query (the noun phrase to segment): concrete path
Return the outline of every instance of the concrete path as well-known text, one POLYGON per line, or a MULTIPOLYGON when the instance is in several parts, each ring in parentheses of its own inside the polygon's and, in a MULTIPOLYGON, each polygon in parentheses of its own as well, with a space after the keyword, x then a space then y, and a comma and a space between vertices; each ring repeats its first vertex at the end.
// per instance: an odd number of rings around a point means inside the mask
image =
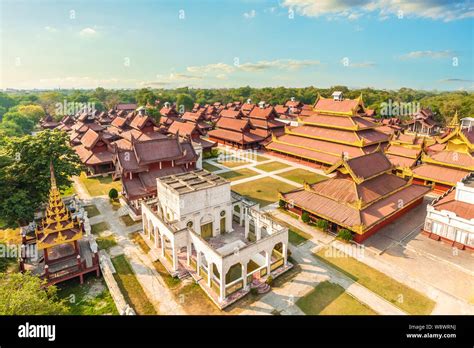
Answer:
POLYGON ((124 214, 123 210, 114 211, 106 196, 91 197, 78 178, 73 178, 75 188, 80 198, 91 204, 95 204, 101 214, 90 219, 91 224, 105 221, 109 224, 110 230, 116 237, 118 245, 110 250, 113 257, 124 253, 134 272, 146 295, 155 308, 158 314, 165 315, 187 314, 182 307, 176 300, 162 278, 157 272, 150 258, 144 253, 142 249, 129 238, 129 234, 142 229, 141 223, 128 227, 121 221, 119 217, 124 214))
POLYGON ((327 281, 340 285, 346 290, 346 292, 375 311, 380 314, 393 315, 404 315, 404 312, 389 302, 341 273, 318 260, 312 254, 322 245, 316 245, 314 238, 295 248, 292 248, 292 258, 296 260, 301 268, 301 271, 295 277, 278 288, 273 288, 271 292, 264 296, 258 301, 254 302, 241 313, 245 315, 256 314, 271 314, 276 311, 283 315, 287 315, 304 314, 295 303, 300 298, 304 296, 314 289, 320 282, 327 281))
MULTIPOLYGON (((462 314, 474 314, 474 306, 468 302, 449 293, 442 289, 438 288, 401 268, 391 260, 392 256, 385 254, 380 255, 369 248, 362 247, 363 252, 361 254, 361 246, 354 246, 354 251, 350 254, 359 261, 364 263, 395 279, 405 285, 418 291, 432 299, 436 304, 432 314, 445 314, 449 315, 462 314)), ((301 221, 279 211, 275 210, 272 214, 292 225, 313 236, 312 241, 320 244, 333 246, 347 253, 347 244, 340 242, 333 237, 301 222, 301 221)), ((405 259, 412 264, 411 268, 416 268, 416 264, 423 262, 424 266, 435 269, 440 266, 439 261, 437 265, 434 260, 426 258, 420 254, 411 253, 408 249, 404 251, 409 254, 405 259)), ((297 249, 301 249, 300 245, 297 249)), ((363 303, 363 300, 359 298, 363 303)))

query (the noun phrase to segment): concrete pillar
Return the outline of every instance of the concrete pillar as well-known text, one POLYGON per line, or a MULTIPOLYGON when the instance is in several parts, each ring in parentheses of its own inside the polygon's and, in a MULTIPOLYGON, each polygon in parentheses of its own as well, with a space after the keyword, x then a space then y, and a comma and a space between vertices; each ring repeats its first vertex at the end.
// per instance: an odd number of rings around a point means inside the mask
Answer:
POLYGON ((161 245, 161 256, 164 257, 165 257, 165 252, 164 254, 165 248, 164 236, 162 233, 160 237, 161 245))
POLYGON ((190 266, 191 254, 192 252, 191 245, 189 242, 186 249, 186 253, 187 259, 186 257, 187 265, 190 266))
POLYGON ((266 252, 266 263, 267 271, 267 275, 270 275, 271 271, 271 260, 272 250, 266 252))
POLYGON ((240 220, 239 225, 242 226, 243 226, 244 220, 244 214, 243 210, 244 208, 242 203, 239 203, 240 216, 240 220))
POLYGON ((201 263, 201 254, 198 250, 197 253, 197 273, 198 277, 200 275, 201 263))
POLYGON ((225 283, 226 273, 225 273, 223 268, 222 268, 218 271, 220 271, 219 290, 219 301, 223 301, 225 297, 225 283))
POLYGON ((245 230, 244 235, 245 233, 245 237, 247 240, 249 233, 249 220, 248 216, 245 216, 245 230))
POLYGON ((284 262, 284 266, 288 265, 287 264, 287 249, 288 247, 286 243, 282 243, 282 247, 284 262))
POLYGON ((261 239, 261 224, 260 217, 258 214, 255 223, 255 231, 256 239, 257 241, 261 239))
POLYGON ((176 244, 175 246, 173 242, 173 271, 177 271, 178 269, 178 251, 176 249, 176 244))
POLYGON ((248 261, 246 260, 242 262, 242 269, 243 285, 244 290, 247 286, 247 265, 248 261))
POLYGON ((209 288, 211 288, 211 284, 212 274, 213 263, 211 262, 209 262, 208 265, 208 284, 207 284, 209 288))
POLYGON ((153 230, 154 236, 154 244, 155 248, 157 248, 159 244, 159 240, 158 242, 159 237, 158 228, 154 228, 153 230))

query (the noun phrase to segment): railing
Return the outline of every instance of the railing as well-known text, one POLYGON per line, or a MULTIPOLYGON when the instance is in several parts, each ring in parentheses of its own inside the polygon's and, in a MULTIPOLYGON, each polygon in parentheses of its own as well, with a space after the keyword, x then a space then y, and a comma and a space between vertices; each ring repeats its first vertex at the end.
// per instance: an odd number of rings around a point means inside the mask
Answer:
POLYGON ((226 285, 225 294, 226 297, 235 292, 243 288, 243 280, 241 279, 239 279, 226 285))

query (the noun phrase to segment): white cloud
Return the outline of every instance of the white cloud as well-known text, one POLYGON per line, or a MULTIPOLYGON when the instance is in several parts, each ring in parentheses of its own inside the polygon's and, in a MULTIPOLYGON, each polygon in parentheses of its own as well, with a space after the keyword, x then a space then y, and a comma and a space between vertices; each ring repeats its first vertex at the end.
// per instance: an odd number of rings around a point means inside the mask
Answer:
POLYGON ((255 17, 256 15, 256 11, 252 9, 251 11, 247 12, 246 12, 243 14, 244 18, 249 19, 251 19, 255 17))
POLYGON ((413 51, 406 54, 400 56, 400 59, 405 60, 413 59, 426 58, 437 59, 444 58, 453 57, 454 54, 455 53, 449 50, 437 51, 426 50, 424 51, 413 51))
POLYGON ((235 71, 234 67, 225 63, 217 63, 213 64, 210 64, 202 66, 190 66, 186 68, 187 71, 192 73, 203 74, 213 72, 222 72, 229 73, 235 71))
POLYGON ((97 35, 97 31, 95 29, 88 27, 87 27, 83 29, 79 32, 79 35, 82 37, 93 37, 97 35))
POLYGON ((283 6, 294 9, 300 15, 311 17, 319 17, 324 16, 330 19, 339 18, 356 19, 365 14, 372 13, 377 13, 382 20, 395 16, 427 18, 437 20, 449 21, 474 17, 474 8, 470 0, 462 0, 458 1, 446 0, 418 0, 416 1, 408 0, 305 0, 283 0, 283 6))
POLYGON ((49 26, 47 26, 43 28, 48 32, 53 33, 54 33, 58 31, 56 28, 49 26))
POLYGON ((354 63, 349 60, 350 61, 345 60, 348 58, 343 58, 342 60, 341 58, 341 63, 347 67, 352 68, 368 68, 375 67, 377 64, 373 62, 367 61, 362 62, 358 62, 354 63), (348 63, 348 65, 346 65, 344 64, 348 63))
POLYGON ((265 70, 274 68, 278 69, 289 70, 298 70, 302 68, 318 65, 321 63, 316 60, 306 60, 284 59, 277 59, 279 60, 267 61, 260 61, 256 63, 245 63, 238 66, 239 69, 246 71, 250 71, 252 72, 265 70))
POLYGON ((216 78, 220 80, 226 80, 228 78, 226 74, 219 74, 215 76, 217 77, 216 78))

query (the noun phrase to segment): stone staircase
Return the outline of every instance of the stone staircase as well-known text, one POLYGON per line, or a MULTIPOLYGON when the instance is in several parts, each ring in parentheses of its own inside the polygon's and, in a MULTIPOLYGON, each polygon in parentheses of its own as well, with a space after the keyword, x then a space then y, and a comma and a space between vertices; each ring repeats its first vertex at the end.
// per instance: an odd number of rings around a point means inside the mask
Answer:
POLYGON ((266 283, 258 279, 253 279, 250 285, 251 288, 255 288, 259 294, 263 294, 269 292, 271 289, 271 287, 266 283))

